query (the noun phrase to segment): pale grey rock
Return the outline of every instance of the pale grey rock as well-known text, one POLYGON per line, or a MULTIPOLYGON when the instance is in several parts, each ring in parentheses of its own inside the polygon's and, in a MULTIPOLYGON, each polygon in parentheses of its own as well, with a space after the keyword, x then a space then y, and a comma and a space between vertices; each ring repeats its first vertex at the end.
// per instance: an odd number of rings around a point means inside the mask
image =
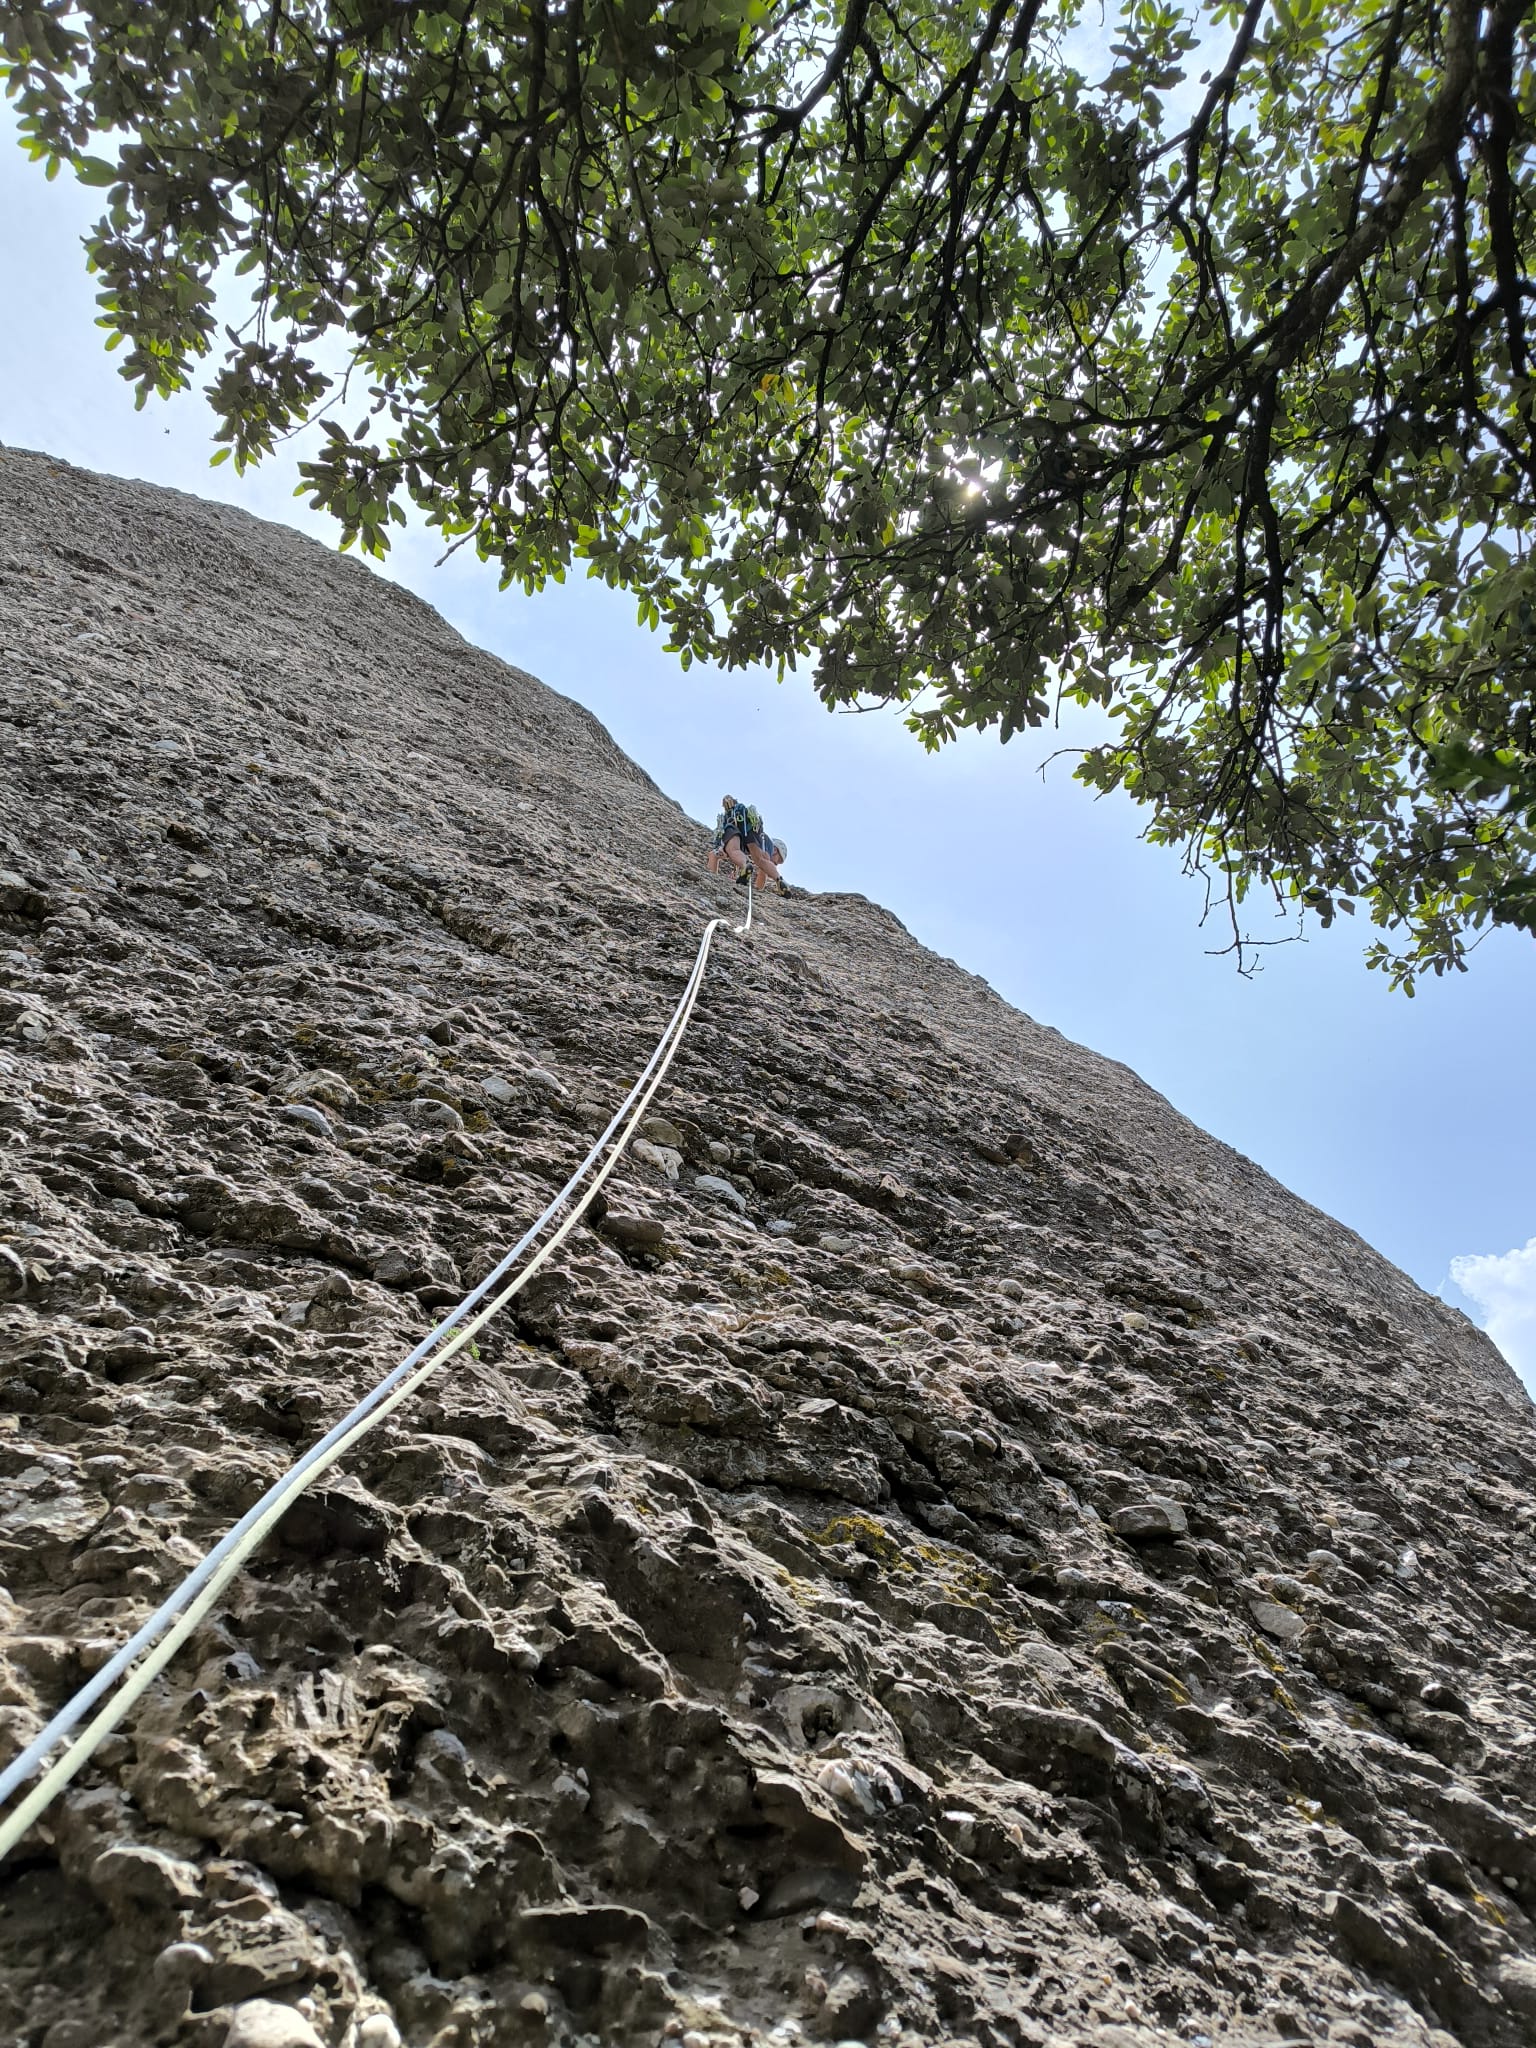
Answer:
POLYGON ((1528 2019, 1536 2020, 1536 1959, 1529 1957, 1511 1957, 1500 1964, 1497 1973, 1497 1985, 1506 2003, 1512 2011, 1528 2019))
POLYGON ((1249 1599, 1248 1609, 1257 1625, 1267 1634, 1284 1643, 1293 1643, 1304 1633, 1306 1625, 1304 1617, 1288 1607, 1271 1600, 1249 1599))
POLYGON ((602 1230, 617 1243, 630 1249, 649 1250, 658 1248, 665 1242, 666 1234, 665 1226, 659 1219, 622 1212, 610 1212, 603 1217, 602 1230))
POLYGON ((747 1207, 746 1199, 732 1183, 721 1176, 709 1173, 701 1173, 694 1176, 694 1186, 699 1192, 720 1198, 728 1202, 744 1215, 747 1207))
POLYGON ((1189 1527, 1187 1514, 1177 1502, 1165 1499, 1151 1499, 1120 1507, 1109 1516, 1110 1527, 1127 1542, 1136 1543, 1171 1540, 1186 1535, 1189 1527))
POLYGON ((322 2039, 311 2023, 291 2007, 263 1999, 251 1999, 233 2007, 222 2048, 325 2048, 322 2039))
POLYGON ((284 1084, 281 1092, 284 1101, 291 1103, 317 1103, 339 1111, 356 1109, 358 1098, 355 1089, 340 1075, 328 1069, 321 1068, 305 1072, 284 1084))
POLYGON ((668 1181, 675 1184, 679 1181, 682 1164, 682 1156, 680 1151, 654 1143, 642 1138, 636 1138, 629 1147, 630 1154, 637 1160, 651 1167, 658 1172, 668 1181))
POLYGON ((323 1112, 307 1103, 286 1103, 279 1109, 280 1115, 304 1126, 327 1138, 332 1136, 332 1126, 323 1112))

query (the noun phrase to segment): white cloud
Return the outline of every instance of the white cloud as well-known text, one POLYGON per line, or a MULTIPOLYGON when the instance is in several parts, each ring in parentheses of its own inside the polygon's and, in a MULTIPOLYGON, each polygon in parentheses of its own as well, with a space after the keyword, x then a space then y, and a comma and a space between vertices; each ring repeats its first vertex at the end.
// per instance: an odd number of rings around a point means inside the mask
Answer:
POLYGON ((1479 1311, 1478 1320, 1530 1389, 1536 1393, 1536 1236, 1523 1246, 1505 1253, 1458 1256, 1451 1261, 1452 1281, 1479 1311))

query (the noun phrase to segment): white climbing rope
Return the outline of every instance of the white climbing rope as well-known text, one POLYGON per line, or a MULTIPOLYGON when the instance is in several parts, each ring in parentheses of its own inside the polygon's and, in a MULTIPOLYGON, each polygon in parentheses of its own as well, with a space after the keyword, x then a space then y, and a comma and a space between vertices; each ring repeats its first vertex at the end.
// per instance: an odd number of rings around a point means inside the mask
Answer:
MULTIPOLYGON (((0 1775, 0 1800, 7 1799, 31 1778, 91 1709, 121 1679, 122 1685, 0 1825, 0 1859, 8 1855, 185 1642, 294 1500, 466 1344, 516 1295, 569 1235, 617 1165, 676 1055, 700 993, 714 935, 726 922, 716 917, 708 922, 682 996, 643 1071, 610 1122, 557 1195, 505 1256, 402 1361, 273 1485, 0 1775), (613 1148, 548 1242, 487 1302, 485 1298, 566 1204, 617 1132, 613 1148)), ((752 927, 753 885, 749 875, 747 914, 733 934, 744 936, 752 927)))

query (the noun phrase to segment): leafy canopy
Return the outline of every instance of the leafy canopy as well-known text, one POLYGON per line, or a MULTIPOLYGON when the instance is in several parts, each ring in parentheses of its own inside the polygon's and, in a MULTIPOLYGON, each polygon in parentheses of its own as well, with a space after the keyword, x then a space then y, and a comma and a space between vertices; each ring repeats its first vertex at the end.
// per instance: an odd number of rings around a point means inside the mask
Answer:
POLYGON ((1151 838, 1181 845, 1233 907, 1256 885, 1329 919, 1361 902, 1389 936, 1370 950, 1402 982, 1461 963, 1472 935, 1494 923, 1536 931, 1533 537, 1536 485, 1531 335, 1536 79, 1522 0, 1128 0, 1107 16, 1069 0, 9 0, 0 54, 31 154, 103 188, 105 215, 88 243, 107 331, 140 395, 175 392, 208 360, 222 451, 244 466, 314 417, 327 437, 305 487, 365 549, 382 550, 406 500, 531 589, 579 561, 630 592, 685 660, 808 662, 828 705, 895 700, 930 747, 967 725, 1012 732, 1047 720, 1058 694, 1109 715, 1077 773, 1149 805, 1151 838), (231 266, 252 283, 247 325, 218 331, 214 283, 231 266))

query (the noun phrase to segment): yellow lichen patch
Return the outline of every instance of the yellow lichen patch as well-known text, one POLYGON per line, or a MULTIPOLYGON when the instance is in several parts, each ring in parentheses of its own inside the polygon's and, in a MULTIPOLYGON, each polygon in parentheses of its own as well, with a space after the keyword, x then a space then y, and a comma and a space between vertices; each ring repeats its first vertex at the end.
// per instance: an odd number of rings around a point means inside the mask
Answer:
POLYGON ((847 1514, 834 1518, 821 1531, 811 1532, 811 1540, 821 1545, 848 1544, 880 1562, 889 1571, 915 1577, 923 1566, 937 1577, 939 1595, 960 1606, 977 1607, 988 1601, 999 1583, 998 1578, 965 1552, 920 1539, 903 1546, 884 1524, 868 1515, 847 1514))
MULTIPOLYGON (((737 1264, 728 1270, 724 1283, 747 1294, 757 1294, 780 1290, 795 1284, 789 1271, 777 1265, 758 1270, 737 1264)), ((751 1316, 751 1320, 765 1319, 760 1311, 751 1316)))
POLYGON ((818 1532, 809 1532, 813 1542, 823 1545, 848 1543, 875 1559, 890 1570, 913 1574, 917 1568, 904 1554, 901 1546, 882 1523, 869 1516, 850 1514, 836 1517, 818 1532))

